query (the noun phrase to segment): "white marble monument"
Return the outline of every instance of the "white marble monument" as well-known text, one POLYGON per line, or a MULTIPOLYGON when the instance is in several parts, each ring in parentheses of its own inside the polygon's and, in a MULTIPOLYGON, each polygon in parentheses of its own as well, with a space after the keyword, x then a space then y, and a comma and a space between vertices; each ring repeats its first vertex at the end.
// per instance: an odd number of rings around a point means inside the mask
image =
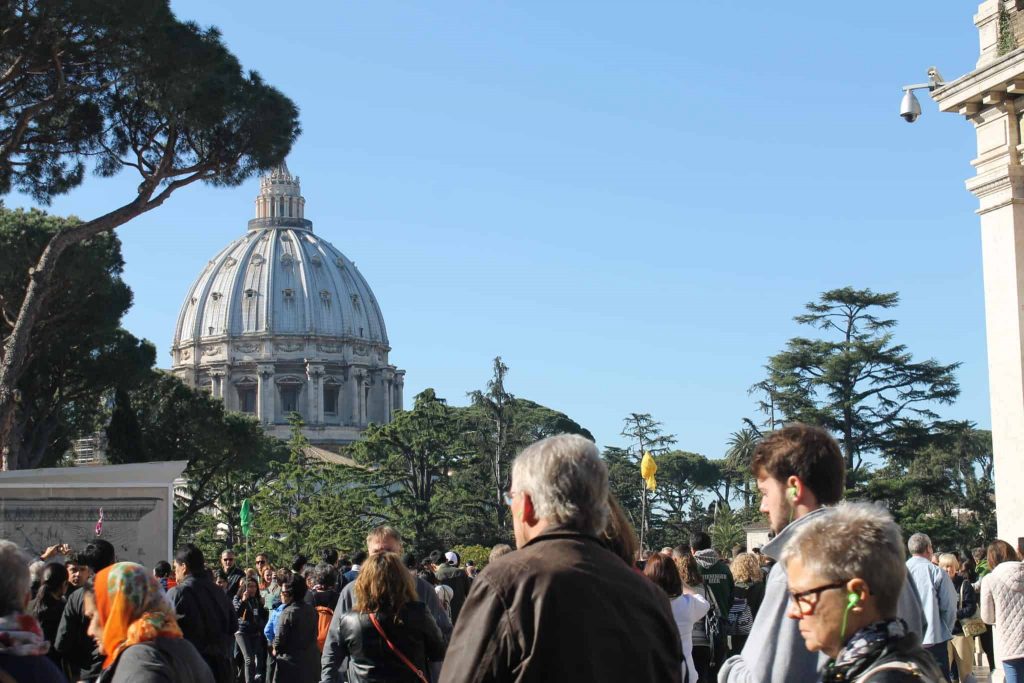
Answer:
POLYGON ((0 472, 0 537, 16 543, 35 556, 51 545, 68 542, 75 550, 81 550, 95 537, 101 507, 103 512, 101 537, 114 544, 118 560, 139 562, 151 568, 159 560, 169 560, 172 556, 172 537, 174 486, 186 466, 186 461, 100 466, 32 469, 0 472))

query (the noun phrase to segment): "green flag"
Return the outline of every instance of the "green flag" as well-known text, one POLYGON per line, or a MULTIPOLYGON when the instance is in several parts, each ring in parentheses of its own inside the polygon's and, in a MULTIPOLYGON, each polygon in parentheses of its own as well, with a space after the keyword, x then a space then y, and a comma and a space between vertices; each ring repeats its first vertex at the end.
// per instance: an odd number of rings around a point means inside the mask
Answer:
POLYGON ((252 506, 249 499, 244 499, 242 502, 240 517, 242 534, 246 537, 250 536, 253 513, 252 506))

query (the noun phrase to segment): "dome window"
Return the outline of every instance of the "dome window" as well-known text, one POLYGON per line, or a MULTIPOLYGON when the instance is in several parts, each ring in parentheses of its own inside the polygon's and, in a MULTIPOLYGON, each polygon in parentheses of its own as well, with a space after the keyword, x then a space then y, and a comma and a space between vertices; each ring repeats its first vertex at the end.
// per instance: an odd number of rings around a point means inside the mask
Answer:
POLYGON ((330 306, 331 298, 331 293, 327 290, 320 290, 320 296, 322 303, 326 306, 330 306))
POLYGON ((214 292, 211 294, 211 298, 215 301, 219 301, 222 296, 223 295, 219 292, 214 292))
POLYGON ((256 296, 257 295, 257 291, 253 289, 249 288, 251 289, 246 289, 244 293, 245 293, 246 298, 252 298, 256 296))
POLYGON ((251 260, 252 265, 257 266, 262 265, 265 261, 264 257, 260 254, 255 254, 251 260))
POLYGON ((361 311, 361 307, 360 298, 358 294, 351 294, 351 302, 355 311, 361 311))
POLYGON ((223 263, 224 267, 229 268, 236 266, 237 260, 232 257, 227 257, 223 263))
POLYGON ((319 268, 322 264, 322 260, 320 256, 318 255, 313 255, 310 260, 313 265, 319 268))
POLYGON ((294 296, 294 290, 290 288, 283 289, 283 295, 286 300, 292 300, 294 296))
POLYGON ((281 262, 283 266, 287 268, 292 266, 294 261, 294 257, 291 253, 287 253, 282 254, 281 258, 281 262))

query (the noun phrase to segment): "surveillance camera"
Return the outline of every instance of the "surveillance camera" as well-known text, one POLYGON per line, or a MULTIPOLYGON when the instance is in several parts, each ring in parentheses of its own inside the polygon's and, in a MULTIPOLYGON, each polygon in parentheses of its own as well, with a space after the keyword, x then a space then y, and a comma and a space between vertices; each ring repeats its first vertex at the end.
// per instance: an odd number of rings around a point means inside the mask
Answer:
POLYGON ((907 90, 901 102, 900 111, 900 116, 909 123, 914 123, 921 114, 921 107, 918 100, 911 90, 907 90))

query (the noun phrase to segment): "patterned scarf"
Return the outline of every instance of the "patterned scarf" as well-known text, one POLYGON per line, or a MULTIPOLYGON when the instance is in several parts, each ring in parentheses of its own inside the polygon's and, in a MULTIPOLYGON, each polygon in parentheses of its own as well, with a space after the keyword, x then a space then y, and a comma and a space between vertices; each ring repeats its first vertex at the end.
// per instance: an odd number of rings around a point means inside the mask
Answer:
POLYGON ((853 680, 879 659, 887 646, 904 638, 907 633, 907 625, 902 620, 894 618, 876 622, 862 628, 853 635, 840 652, 836 659, 826 665, 822 679, 822 683, 838 683, 853 680))
POLYGON ((102 645, 106 656, 103 667, 108 669, 117 659, 121 652, 132 645, 153 640, 159 637, 182 638, 182 633, 176 622, 176 617, 158 581, 141 565, 123 561, 98 572, 94 581, 96 607, 103 623, 102 645))
POLYGON ((16 612, 0 617, 0 654, 19 656, 45 655, 51 646, 44 638, 40 627, 36 619, 29 615, 16 612))

